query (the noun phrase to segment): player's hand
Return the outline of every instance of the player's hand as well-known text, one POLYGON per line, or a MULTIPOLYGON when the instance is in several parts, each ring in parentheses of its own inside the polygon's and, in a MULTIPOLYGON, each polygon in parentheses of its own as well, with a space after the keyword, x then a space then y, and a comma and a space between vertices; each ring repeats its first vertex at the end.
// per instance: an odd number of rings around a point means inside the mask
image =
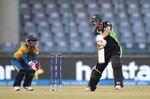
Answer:
POLYGON ((28 64, 32 69, 36 71, 37 69, 35 63, 32 61, 31 60, 28 64))
POLYGON ((96 38, 97 43, 99 41, 103 41, 104 39, 102 35, 97 35, 96 38))
POLYGON ((40 66, 40 62, 36 61, 35 62, 36 68, 37 70, 40 69, 41 65, 40 66))
POLYGON ((103 45, 103 40, 99 40, 101 41, 97 41, 97 45, 103 45))
POLYGON ((104 45, 104 47, 107 43, 107 42, 104 38, 103 40, 97 41, 97 45, 104 45))

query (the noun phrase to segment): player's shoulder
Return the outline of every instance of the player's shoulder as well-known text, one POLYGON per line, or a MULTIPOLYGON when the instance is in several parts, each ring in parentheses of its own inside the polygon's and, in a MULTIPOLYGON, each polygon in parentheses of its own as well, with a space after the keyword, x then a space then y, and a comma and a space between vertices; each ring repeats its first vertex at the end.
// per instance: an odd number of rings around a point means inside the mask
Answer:
POLYGON ((106 28, 108 26, 112 28, 112 23, 111 25, 110 21, 104 21, 103 25, 104 23, 104 28, 106 28))
POLYGON ((25 44, 21 45, 22 46, 18 49, 23 53, 27 53, 28 51, 27 45, 25 44))
POLYGON ((38 46, 35 46, 35 50, 39 51, 40 50, 36 47, 38 46))
POLYGON ((35 48, 33 52, 35 54, 39 54, 39 50, 35 45, 35 48))
POLYGON ((104 21, 103 23, 106 25, 111 25, 111 22, 109 21, 104 21))
POLYGON ((19 48, 23 49, 27 49, 26 43, 20 46, 22 47, 19 48))

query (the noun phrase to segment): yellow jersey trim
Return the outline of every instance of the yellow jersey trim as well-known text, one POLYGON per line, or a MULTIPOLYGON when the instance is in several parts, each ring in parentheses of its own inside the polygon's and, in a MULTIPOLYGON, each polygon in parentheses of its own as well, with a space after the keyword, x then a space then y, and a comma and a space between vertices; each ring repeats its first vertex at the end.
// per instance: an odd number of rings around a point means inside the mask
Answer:
POLYGON ((15 66, 16 70, 18 71, 20 70, 16 67, 18 66, 15 66))

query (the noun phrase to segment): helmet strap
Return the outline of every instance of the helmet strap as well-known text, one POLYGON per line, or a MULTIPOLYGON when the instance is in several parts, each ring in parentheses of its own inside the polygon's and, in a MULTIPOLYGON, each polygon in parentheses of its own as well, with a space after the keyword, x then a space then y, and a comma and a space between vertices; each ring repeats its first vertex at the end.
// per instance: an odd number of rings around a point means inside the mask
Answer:
POLYGON ((33 44, 30 44, 30 40, 26 39, 26 44, 31 47, 33 47, 37 45, 37 40, 36 42, 33 46, 33 44))

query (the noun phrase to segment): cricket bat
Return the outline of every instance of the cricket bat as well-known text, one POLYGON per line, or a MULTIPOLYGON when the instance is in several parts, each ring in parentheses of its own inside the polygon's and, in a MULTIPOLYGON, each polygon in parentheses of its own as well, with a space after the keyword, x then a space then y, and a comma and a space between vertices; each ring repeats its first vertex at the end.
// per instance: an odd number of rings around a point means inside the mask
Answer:
POLYGON ((102 40, 99 42, 102 42, 98 44, 98 63, 101 64, 105 63, 105 61, 104 48, 103 41, 102 40))

